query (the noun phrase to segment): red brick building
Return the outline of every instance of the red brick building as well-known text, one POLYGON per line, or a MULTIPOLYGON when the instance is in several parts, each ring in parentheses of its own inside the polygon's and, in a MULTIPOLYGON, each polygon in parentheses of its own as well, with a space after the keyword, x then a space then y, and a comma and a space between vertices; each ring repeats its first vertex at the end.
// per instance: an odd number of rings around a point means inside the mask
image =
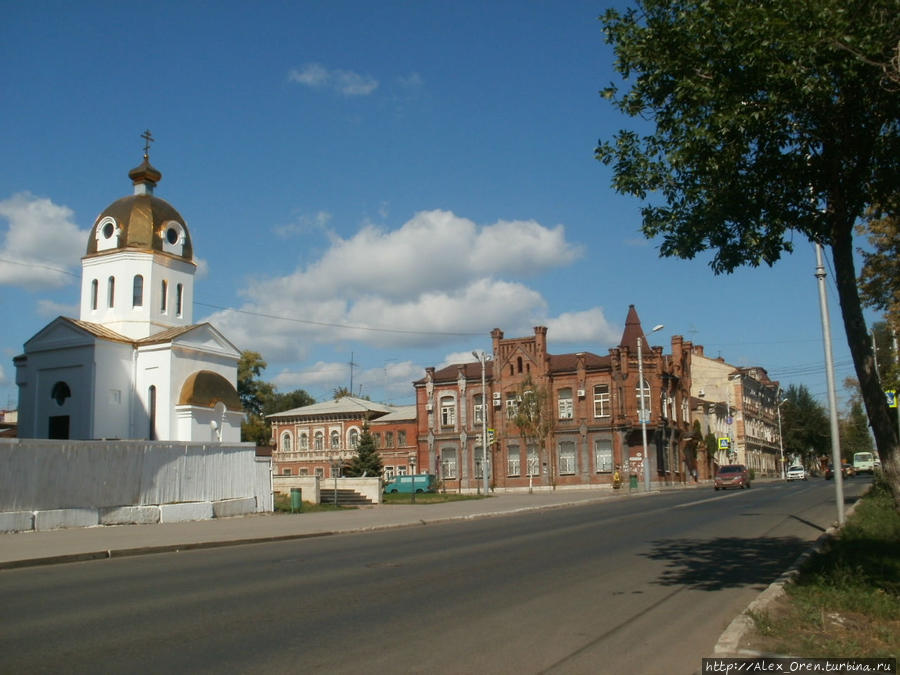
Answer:
POLYGON ((482 391, 482 363, 455 364, 439 370, 428 368, 424 378, 415 382, 419 470, 436 473, 444 489, 466 491, 478 489, 483 483, 481 441, 482 415, 486 415, 490 431, 489 483, 495 489, 610 484, 616 467, 621 467, 624 481, 632 471, 640 475, 643 443, 640 415, 638 340, 642 346, 645 409, 649 412, 647 433, 653 483, 689 481, 693 458, 685 453, 690 432, 689 413, 691 345, 678 336, 671 338, 671 354, 664 356, 662 347, 649 347, 635 309, 631 305, 620 345, 602 356, 588 352, 554 355, 547 353, 547 328, 536 326, 533 337, 505 338, 500 328, 492 331, 492 355, 485 365, 486 391, 482 391), (533 394, 532 389, 545 400, 550 429, 541 442, 523 437, 514 420, 523 395, 533 394))

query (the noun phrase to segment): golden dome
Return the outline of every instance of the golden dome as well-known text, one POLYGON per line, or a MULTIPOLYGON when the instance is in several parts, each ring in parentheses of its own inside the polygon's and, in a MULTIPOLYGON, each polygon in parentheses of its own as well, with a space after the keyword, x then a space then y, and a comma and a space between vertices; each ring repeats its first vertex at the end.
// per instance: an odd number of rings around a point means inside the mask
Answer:
POLYGON ((91 230, 86 251, 87 256, 117 252, 125 250, 138 250, 164 253, 190 261, 194 259, 189 231, 183 218, 174 207, 164 200, 153 195, 153 189, 161 177, 161 173, 150 165, 146 154, 143 163, 128 173, 135 186, 135 193, 112 203, 98 216, 91 230))

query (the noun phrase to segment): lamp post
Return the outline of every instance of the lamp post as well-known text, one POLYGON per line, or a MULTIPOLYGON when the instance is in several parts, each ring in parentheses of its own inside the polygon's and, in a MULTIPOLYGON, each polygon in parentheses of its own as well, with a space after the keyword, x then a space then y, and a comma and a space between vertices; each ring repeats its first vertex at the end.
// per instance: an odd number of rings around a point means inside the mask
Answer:
POLYGON ((409 463, 411 474, 412 489, 411 498, 411 503, 415 503, 416 495, 415 483, 416 477, 416 458, 413 454, 409 458, 409 463))
POLYGON ((486 363, 487 355, 483 351, 479 353, 473 350, 472 355, 481 362, 482 406, 482 434, 481 438, 482 446, 482 466, 484 495, 487 496, 489 488, 488 469, 488 456, 487 419, 487 412, 488 406, 487 402, 486 379, 486 363))
MULTIPOLYGON (((647 413, 645 403, 645 394, 642 357, 642 336, 637 336, 637 346, 639 373, 640 397, 640 413, 642 433, 644 479, 645 492, 649 492, 651 480, 649 459, 648 455, 647 432, 647 413)), ((664 326, 661 324, 656 326, 651 330, 651 334, 661 330, 664 326)))
POLYGON ((332 475, 334 481, 333 504, 336 508, 338 504, 338 488, 337 486, 338 470, 340 466, 338 458, 334 457, 331 462, 332 475))
MULTIPOLYGON (((786 477, 785 471, 784 454, 782 431, 782 425, 781 406, 789 400, 787 399, 780 400, 777 405, 778 427, 781 468, 781 477, 783 481, 786 477)), ((781 391, 779 388, 778 394, 779 400, 781 395, 781 391)))

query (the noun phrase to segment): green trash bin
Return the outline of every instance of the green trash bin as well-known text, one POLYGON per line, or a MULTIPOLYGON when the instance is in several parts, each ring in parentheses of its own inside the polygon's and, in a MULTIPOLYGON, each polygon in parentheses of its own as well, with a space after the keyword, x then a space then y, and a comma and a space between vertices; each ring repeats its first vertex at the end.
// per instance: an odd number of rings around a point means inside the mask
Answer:
POLYGON ((629 480, 629 486, 631 490, 633 490, 637 489, 638 485, 638 478, 636 474, 631 474, 629 480))
POLYGON ((302 512, 302 488, 291 488, 291 512, 302 512))

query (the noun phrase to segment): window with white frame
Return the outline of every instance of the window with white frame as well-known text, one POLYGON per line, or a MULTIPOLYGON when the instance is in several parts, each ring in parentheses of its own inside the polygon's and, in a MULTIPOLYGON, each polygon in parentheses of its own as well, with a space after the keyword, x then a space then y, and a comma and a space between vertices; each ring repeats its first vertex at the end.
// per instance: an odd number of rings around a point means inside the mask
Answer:
POLYGON ((315 476, 319 478, 324 478, 324 469, 321 467, 316 467, 315 470, 315 476))
POLYGON ((144 280, 142 275, 135 275, 133 279, 133 296, 132 307, 143 307, 143 284, 144 280))
POLYGON ((350 449, 357 449, 359 444, 359 431, 356 429, 352 429, 349 433, 349 441, 348 441, 350 449))
POLYGON ((398 433, 398 447, 404 447, 406 444, 406 430, 398 430, 397 435, 398 433))
POLYGON ((573 419, 573 409, 572 388, 563 388, 558 391, 558 413, 559 419, 573 419))
POLYGON ((660 413, 662 418, 667 420, 668 416, 668 398, 665 392, 661 392, 660 401, 660 413))
POLYGON ((395 476, 395 470, 394 466, 385 466, 383 471, 385 480, 389 480, 395 476))
POLYGON ((283 468, 282 473, 282 475, 285 475, 290 476, 292 472, 291 473, 291 468, 283 468))
POLYGON ((527 459, 526 457, 527 465, 526 470, 528 475, 532 476, 540 474, 540 462, 538 452, 536 446, 530 444, 527 448, 527 459))
POLYGON ((451 396, 444 396, 440 398, 441 420, 441 425, 444 427, 450 427, 455 426, 455 419, 456 407, 454 398, 451 396))
POLYGON ((299 445, 301 450, 307 450, 309 446, 307 433, 300 433, 299 440, 299 445))
POLYGON ((594 418, 609 417, 611 413, 610 406, 610 392, 608 383, 607 384, 595 385, 593 389, 594 395, 594 418))
POLYGON ((506 413, 507 419, 514 419, 518 412, 518 400, 515 396, 511 396, 506 399, 506 413))
POLYGON ((397 475, 400 476, 404 476, 408 474, 408 467, 405 465, 398 465, 397 468, 397 475))
POLYGON ((649 421, 651 413, 651 397, 649 384, 645 378, 643 381, 643 393, 639 382, 635 389, 635 393, 638 403, 637 409, 639 414, 641 410, 642 392, 643 394, 643 401, 644 411, 649 421))
POLYGON ((608 473, 613 471, 613 454, 612 441, 608 439, 596 439, 594 444, 595 466, 596 473, 608 473))
POLYGON ((314 450, 324 450, 324 434, 321 430, 314 433, 314 450))
POLYGON ((283 452, 291 452, 291 437, 289 433, 286 432, 281 435, 281 448, 283 452))
POLYGON ((441 450, 441 477, 444 479, 455 479, 457 476, 457 453, 455 448, 445 448, 441 450))
POLYGON ((385 447, 390 448, 394 448, 394 435, 392 431, 385 431, 385 447))
POLYGON ((473 417, 473 422, 476 424, 481 424, 484 418, 484 394, 477 394, 474 396, 473 417))
POLYGON ((576 451, 574 442, 560 442, 559 447, 559 475, 573 475, 576 471, 576 451))
POLYGON ((521 475, 521 462, 520 449, 518 445, 512 444, 507 446, 507 472, 508 476, 517 476, 521 475))
POLYGON ((331 449, 340 449, 340 434, 337 430, 333 430, 330 435, 330 445, 331 449))

